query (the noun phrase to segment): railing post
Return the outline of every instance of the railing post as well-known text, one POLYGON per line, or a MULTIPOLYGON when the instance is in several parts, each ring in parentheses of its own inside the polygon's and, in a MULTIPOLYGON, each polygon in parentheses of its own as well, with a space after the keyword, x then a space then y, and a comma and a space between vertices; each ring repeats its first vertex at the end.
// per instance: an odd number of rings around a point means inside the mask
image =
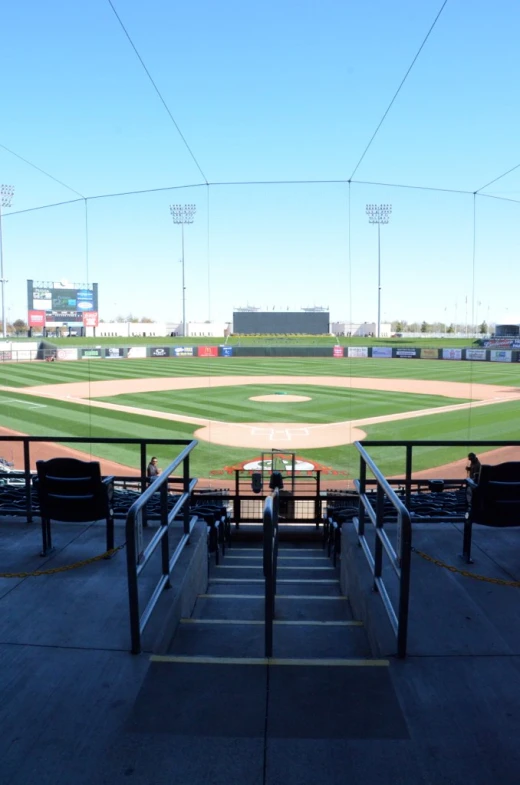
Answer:
POLYGON ((316 475, 316 489, 315 512, 315 521, 318 527, 322 517, 322 508, 320 492, 321 490, 320 476, 321 474, 320 470, 317 470, 316 475))
POLYGON ((411 488, 412 466, 412 445, 408 444, 406 447, 406 474, 405 497, 405 504, 408 509, 410 505, 411 495, 411 488))
POLYGON ((166 482, 160 487, 160 525, 165 528, 164 536, 162 537, 161 544, 162 575, 167 576, 166 590, 172 587, 171 586, 169 564, 169 535, 168 512, 168 487, 166 482))
MULTIPOLYGON (((183 494, 189 494, 190 476, 190 470, 189 455, 187 455, 183 462, 183 494)), ((183 511, 184 531, 185 535, 190 533, 190 504, 189 506, 190 499, 188 498, 185 503, 183 511)))
POLYGON ((376 579, 382 577, 383 544, 378 531, 383 528, 384 522, 384 492, 382 487, 378 482, 377 486, 376 509, 376 525, 374 553, 374 579, 373 590, 376 591, 378 590, 376 579))
POLYGON ((131 654, 141 654, 140 614, 139 611, 139 600, 137 570, 136 536, 135 529, 136 522, 134 517, 129 515, 127 519, 126 528, 126 544, 128 589, 130 621, 131 643, 131 654))
POLYGON ((239 470, 235 470, 235 495, 233 501, 233 516, 236 528, 238 528, 240 523, 241 513, 240 493, 239 470))
POLYGON ((32 488, 30 466, 30 445, 28 437, 24 437, 23 442, 24 465, 26 496, 26 506, 27 522, 31 523, 33 519, 32 512, 32 488))
POLYGON ((358 524, 358 536, 360 537, 364 536, 365 530, 365 508, 361 497, 366 494, 366 464, 362 455, 360 455, 360 461, 359 494, 360 496, 359 501, 358 524))
POLYGON ((411 561, 412 533, 411 522, 408 509, 405 516, 401 515, 399 517, 398 524, 402 533, 400 546, 400 585, 398 615, 397 656, 403 659, 406 655, 409 608, 411 561))

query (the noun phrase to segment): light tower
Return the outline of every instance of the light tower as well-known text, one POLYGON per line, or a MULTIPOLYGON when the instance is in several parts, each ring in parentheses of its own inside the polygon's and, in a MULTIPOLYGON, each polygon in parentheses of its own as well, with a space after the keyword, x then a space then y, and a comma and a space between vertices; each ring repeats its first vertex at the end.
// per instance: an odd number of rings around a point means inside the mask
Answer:
POLYGON ((3 254, 2 231, 2 208, 11 206, 14 193, 14 186, 2 184, 0 187, 0 272, 1 294, 2 328, 2 338, 6 339, 7 333, 5 301, 5 285, 7 281, 4 276, 3 254))
POLYGON ((388 224, 392 210, 392 205, 388 204, 366 204, 366 212, 370 223, 378 225, 378 297, 377 320, 377 337, 380 338, 381 308, 381 257, 380 230, 381 224, 388 224))
POLYGON ((182 252, 182 256, 181 260, 182 268, 182 310, 183 332, 183 337, 186 337, 186 321, 185 298, 185 268, 184 245, 184 225, 193 223, 196 210, 196 204, 180 205, 170 205, 170 210, 172 218, 174 224, 181 224, 182 252))

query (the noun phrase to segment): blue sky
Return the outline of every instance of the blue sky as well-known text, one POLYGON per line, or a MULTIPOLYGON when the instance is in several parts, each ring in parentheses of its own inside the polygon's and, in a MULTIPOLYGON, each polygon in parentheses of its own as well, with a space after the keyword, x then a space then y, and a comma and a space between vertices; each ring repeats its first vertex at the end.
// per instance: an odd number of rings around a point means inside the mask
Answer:
MULTIPOLYGON (((107 0, 71 4, 20 0, 3 8, 0 38, 3 60, 0 142, 86 197, 137 190, 196 186, 191 188, 85 201, 0 147, 0 181, 17 187, 12 209, 4 211, 3 232, 7 311, 11 319, 26 315, 26 279, 99 282, 101 318, 130 313, 172 321, 181 320, 180 229, 170 222, 170 203, 196 203, 195 224, 186 228, 187 319, 231 320, 233 306, 279 307, 330 306, 332 319, 375 320, 377 304, 377 230, 366 221, 365 203, 389 202, 394 206, 390 224, 382 228, 382 318, 465 322, 469 318, 518 323, 519 255, 519 203, 477 196, 474 246, 473 195, 342 182, 224 186, 215 183, 285 180, 349 180, 365 148, 441 6, 441 1, 267 0, 263 3, 193 0, 190 4, 113 0, 117 10, 199 164, 194 161, 145 74, 107 0), (17 211, 78 198, 75 204, 21 213, 17 211)), ((385 121, 356 172, 353 180, 474 191, 520 162, 518 146, 520 64, 516 53, 520 8, 509 0, 449 0, 385 121)), ((483 192, 508 199, 520 199, 520 168, 483 192)))

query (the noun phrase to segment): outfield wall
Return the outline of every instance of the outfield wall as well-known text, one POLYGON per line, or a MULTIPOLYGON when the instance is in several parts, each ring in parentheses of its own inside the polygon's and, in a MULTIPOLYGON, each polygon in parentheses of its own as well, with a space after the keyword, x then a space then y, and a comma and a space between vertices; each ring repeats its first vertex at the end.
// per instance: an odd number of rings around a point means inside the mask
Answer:
MULTIPOLYGON (((497 348, 464 348, 391 347, 381 346, 366 347, 354 346, 262 346, 190 345, 118 346, 58 347, 48 342, 41 342, 37 355, 33 351, 28 357, 26 348, 24 358, 45 360, 53 356, 60 361, 134 359, 154 358, 159 359, 182 357, 221 357, 225 358, 238 357, 293 357, 297 358, 332 357, 339 360, 348 359, 390 359, 461 361, 516 363, 520 361, 520 350, 497 348)), ((0 361, 16 360, 8 351, 0 352, 0 361)))

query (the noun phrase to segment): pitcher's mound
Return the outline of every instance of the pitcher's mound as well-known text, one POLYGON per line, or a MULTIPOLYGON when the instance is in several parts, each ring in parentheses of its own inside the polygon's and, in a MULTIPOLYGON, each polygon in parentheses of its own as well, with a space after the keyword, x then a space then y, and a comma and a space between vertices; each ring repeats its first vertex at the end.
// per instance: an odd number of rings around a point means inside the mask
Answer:
POLYGON ((291 423, 227 423, 217 422, 197 429, 194 434, 194 438, 226 446, 259 448, 266 449, 278 448, 283 449, 311 449, 344 445, 365 438, 366 434, 363 430, 352 426, 348 423, 333 423, 324 425, 291 423))
POLYGON ((250 397, 249 401, 250 400, 254 401, 267 402, 286 403, 290 403, 306 401, 313 400, 308 396, 304 396, 287 394, 283 393, 284 394, 271 394, 259 396, 250 397))

